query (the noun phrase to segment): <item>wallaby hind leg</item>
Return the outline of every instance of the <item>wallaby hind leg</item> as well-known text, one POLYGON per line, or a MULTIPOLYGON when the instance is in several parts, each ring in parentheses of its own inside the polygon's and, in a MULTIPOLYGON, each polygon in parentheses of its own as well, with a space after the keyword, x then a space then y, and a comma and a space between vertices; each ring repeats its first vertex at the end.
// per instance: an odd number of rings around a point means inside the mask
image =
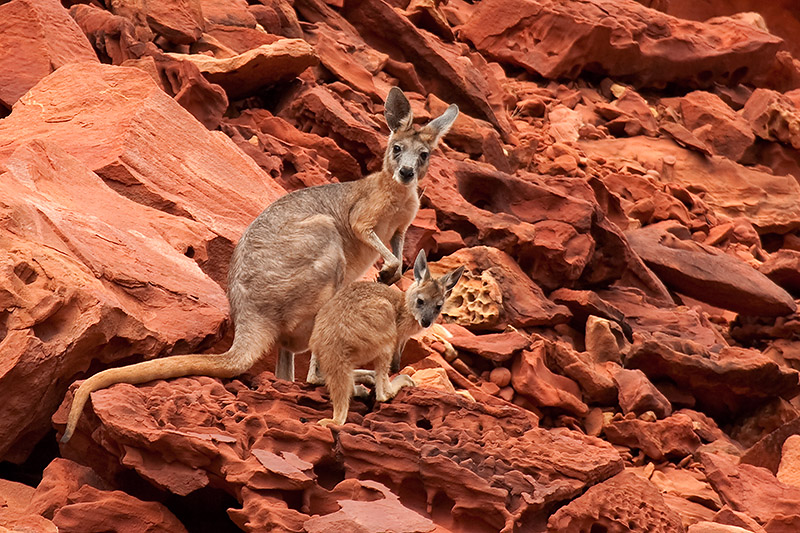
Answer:
POLYGON ((344 367, 325 374, 326 383, 333 407, 333 418, 320 420, 319 424, 325 426, 332 424, 341 425, 345 423, 349 409, 350 400, 355 386, 352 369, 344 367))
POLYGON ((281 347, 279 351, 278 362, 277 360, 275 376, 279 379, 290 381, 294 381, 294 353, 281 347))

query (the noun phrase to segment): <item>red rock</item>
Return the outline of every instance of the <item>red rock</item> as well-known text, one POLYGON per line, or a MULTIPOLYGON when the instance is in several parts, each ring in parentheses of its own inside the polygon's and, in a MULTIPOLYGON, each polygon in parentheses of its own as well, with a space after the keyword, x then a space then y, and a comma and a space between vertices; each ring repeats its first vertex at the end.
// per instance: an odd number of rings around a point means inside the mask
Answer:
POLYGON ((623 413, 633 413, 640 415, 647 411, 653 411, 658 418, 667 418, 672 412, 672 407, 670 403, 647 378, 644 373, 639 370, 632 370, 620 369, 612 377, 617 387, 619 403, 623 413))
POLYGON ((77 533, 101 533, 111 530, 122 533, 149 532, 177 533, 187 531, 176 517, 160 503, 143 501, 120 491, 114 490, 91 469, 65 459, 57 458, 45 468, 42 480, 30 499, 30 509, 52 520, 60 532, 77 533))
POLYGON ((449 339, 450 343, 457 349, 476 354, 482 357, 495 362, 503 362, 507 361, 530 346, 530 338, 517 331, 511 331, 502 333, 479 335, 456 335, 449 339))
POLYGON ((713 522, 706 521, 702 521, 691 525, 688 529, 686 533, 749 533, 750 530, 735 526, 718 524, 713 522))
POLYGON ((488 66, 482 56, 462 50, 459 46, 442 42, 431 34, 421 31, 387 3, 380 0, 365 0, 356 2, 344 2, 343 15, 360 33, 365 40, 397 61, 408 61, 424 83, 425 92, 448 96, 447 101, 457 103, 464 113, 485 120, 497 128, 504 140, 511 134, 511 126, 499 96, 500 86, 486 73, 488 66))
POLYGON ((506 387, 510 384, 511 380, 511 373, 509 369, 505 367, 496 367, 491 371, 490 375, 490 379, 493 383, 502 388, 506 387))
POLYGON ((763 275, 742 261, 712 248, 681 240, 668 231, 668 226, 653 225, 643 229, 627 231, 626 235, 633 248, 667 285, 677 291, 710 304, 747 315, 776 316, 790 314, 796 310, 795 302, 789 294, 763 275))
MULTIPOLYGON (((691 0, 670 0, 666 2, 660 2, 661 6, 651 6, 676 17, 699 21, 703 21, 716 16, 733 15, 738 13, 755 12, 762 16, 771 33, 784 39, 782 47, 793 52, 796 57, 800 57, 800 47, 792 39, 800 25, 800 17, 796 12, 796 4, 791 0, 777 0, 768 4, 761 3, 756 0, 736 0, 732 2, 728 0, 710 0, 699 3, 691 0)), ((659 3, 658 0, 650 3, 659 3)))
POLYGON ((417 387, 424 387, 436 389, 447 392, 454 393, 455 389, 449 378, 445 369, 440 367, 438 368, 425 368, 414 372, 411 376, 417 387))
POLYGON ((726 505, 713 517, 713 521, 720 524, 731 525, 743 528, 754 533, 766 533, 763 527, 751 517, 741 512, 735 511, 726 505))
POLYGON ((677 468, 668 463, 654 470, 650 479, 663 493, 668 493, 684 499, 702 504, 711 509, 717 510, 723 506, 718 494, 714 491, 706 480, 704 474, 693 470, 677 468))
MULTIPOLYGON (((328 137, 336 140, 336 144, 360 164, 362 173, 377 171, 382 164, 386 139, 380 132, 380 124, 360 106, 344 99, 326 86, 316 86, 302 90, 278 115, 293 124, 300 131, 312 133, 321 137, 328 137)), ((351 180, 361 176, 339 176, 345 180, 351 180)))
POLYGON ((788 421, 761 438, 742 454, 740 462, 749 464, 765 468, 777 475, 779 469, 783 446, 786 440, 791 436, 796 434, 800 434, 800 419, 794 417, 792 420, 788 421))
MULTIPOLYGON (((338 79, 352 87, 356 90, 377 100, 384 100, 388 93, 388 84, 382 84, 374 76, 384 65, 389 57, 384 57, 375 62, 374 52, 355 31, 349 32, 342 28, 335 28, 325 22, 319 22, 316 28, 310 29, 306 38, 314 47, 315 52, 323 66, 334 74, 338 79)), ((303 38, 302 32, 299 37, 303 38)))
POLYGON ((262 29, 237 26, 228 26, 209 24, 201 38, 190 47, 190 54, 203 54, 208 55, 209 51, 216 59, 231 58, 264 45, 269 45, 281 40, 279 36, 268 33, 262 29))
POLYGON ((160 503, 142 501, 121 491, 102 491, 90 486, 86 485, 69 495, 68 504, 56 511, 53 521, 57 526, 59 532, 70 533, 102 533, 108 531, 109 525, 113 524, 114 530, 123 533, 136 533, 149 530, 155 533, 181 533, 187 531, 174 515, 160 503))
MULTIPOLYGON (((248 531, 278 529, 298 532, 309 516, 286 505, 300 494, 319 495, 321 478, 344 471, 347 478, 382 478, 381 482, 400 497, 400 503, 423 514, 429 503, 434 522, 448 529, 451 523, 488 525, 497 529, 514 522, 512 512, 542 521, 544 507, 576 496, 587 487, 621 471, 622 464, 617 452, 607 444, 574 431, 538 429, 535 415, 499 400, 475 402, 456 395, 418 387, 404 392, 366 416, 356 401, 349 416, 360 423, 344 425, 336 435, 314 422, 330 414, 330 404, 320 390, 272 380, 271 374, 261 374, 248 387, 235 379, 223 387, 218 380, 205 377, 185 378, 139 386, 119 385, 94 393, 89 414, 63 452, 101 466, 112 476, 123 464, 151 482, 175 494, 186 494, 188 475, 215 479, 215 483, 241 499, 243 509, 230 511, 235 522, 248 531), (510 491, 525 495, 519 507, 511 508, 506 496, 510 491), (258 487, 287 487, 286 483, 300 483, 292 490, 267 490, 258 487), (265 457, 269 468, 254 455, 265 457)), ((336 507, 314 503, 311 507, 325 516, 336 511, 336 507)), ((64 423, 65 408, 54 417, 57 425, 64 423)))
POLYGON ((692 454, 700 447, 701 441, 694 431, 692 421, 689 417, 683 414, 675 414, 662 420, 651 422, 638 419, 625 419, 612 422, 604 427, 606 439, 612 443, 640 449, 649 457, 656 461, 661 461, 666 458, 680 459, 692 454))
POLYGON ((485 165, 466 162, 440 161, 433 158, 426 180, 426 199, 436 211, 439 228, 459 230, 467 245, 480 244, 494 247, 514 255, 525 272, 538 284, 547 289, 575 284, 579 279, 586 283, 607 283, 622 276, 635 278, 654 293, 666 297, 666 290, 631 251, 618 228, 598 214, 599 206, 589 185, 579 180, 558 181, 561 190, 549 184, 544 177, 526 174, 524 179, 495 171, 485 165), (602 246, 597 247, 592 235, 596 235, 602 246))
POLYGON ((138 28, 137 32, 140 37, 150 41, 157 34, 176 44, 190 44, 198 40, 203 32, 204 26, 200 1, 194 0, 160 0, 144 2, 140 2, 133 0, 116 0, 108 6, 114 14, 132 21, 138 28))
POLYGON ((766 261, 759 266, 759 271, 781 287, 793 294, 800 294, 800 252, 794 250, 782 249, 770 255, 766 261))
POLYGON ((274 183, 226 137, 206 130, 159 88, 146 73, 138 69, 84 63, 65 66, 49 77, 16 106, 14 112, 0 123, 0 161, 6 158, 16 147, 30 139, 43 135, 94 170, 117 192, 139 203, 200 222, 212 233, 206 241, 184 243, 184 253, 190 244, 197 261, 217 281, 224 285, 230 253, 243 230, 266 205, 285 192, 274 183), (206 253, 209 246, 214 247, 215 253, 206 253), (54 122, 52 116, 64 117, 54 122))
POLYGON ((703 353, 689 354, 680 352, 654 340, 648 340, 635 345, 625 361, 625 367, 641 369, 651 380, 668 379, 684 389, 690 391, 697 400, 698 409, 715 416, 741 412, 774 397, 783 395, 791 397, 800 390, 796 371, 778 367, 773 361, 754 350, 725 347, 718 353, 703 353))
MULTIPOLYGON (((247 110, 234 119, 226 120, 223 129, 242 150, 253 158, 260 167, 276 178, 288 190, 294 190, 308 186, 324 184, 334 180, 346 181, 362 174, 358 163, 351 155, 340 148, 333 139, 301 131, 282 118, 274 116, 265 110, 247 110)), ((413 242, 413 233, 407 236, 407 242, 413 242)))
POLYGON ((565 77, 574 78, 583 72, 602 74, 629 81, 638 86, 661 86, 671 83, 692 87, 707 86, 714 82, 734 83, 752 76, 767 68, 782 40, 746 24, 730 19, 699 23, 674 18, 643 7, 632 0, 613 2, 598 0, 588 3, 574 1, 560 2, 549 0, 493 0, 482 3, 462 29, 462 35, 474 44, 478 50, 496 60, 520 67, 549 79, 565 77), (685 39, 690 34, 692 38, 689 45, 685 39))
POLYGON ((653 139, 641 136, 627 139, 581 140, 578 144, 583 151, 604 157, 608 161, 638 161, 645 169, 663 170, 665 162, 674 157, 674 164, 667 165, 669 172, 662 176, 662 181, 682 186, 688 190, 704 191, 703 202, 713 209, 715 213, 733 218, 744 217, 761 233, 785 233, 800 226, 800 184, 791 176, 774 175, 738 164, 725 158, 708 158, 700 154, 678 147, 670 139, 653 139))
POLYGON ((700 353, 704 350, 715 349, 727 345, 727 341, 703 313, 691 308, 660 303, 656 305, 640 291, 635 289, 617 287, 597 291, 598 296, 624 314, 626 323, 630 325, 633 334, 639 333, 646 337, 652 336, 669 345, 686 350, 690 353, 700 353))
POLYGON ((531 400, 536 406, 557 408, 581 416, 588 412, 588 408, 581 398, 581 391, 577 384, 570 379, 551 372, 546 365, 548 346, 544 339, 533 340, 530 350, 526 350, 514 359, 512 370, 512 384, 516 392, 531 400))
POLYGON ((12 532, 58 533, 58 528, 53 522, 28 507, 34 492, 34 488, 18 482, 0 479, 0 531, 12 532))
POLYGON ((800 111, 795 106, 791 99, 775 91, 767 89, 756 89, 748 100, 742 111, 743 117, 749 121, 756 135, 765 140, 778 141, 791 146, 796 149, 800 149, 800 111))
POLYGON ((289 0, 271 0, 264 3, 266 5, 249 5, 248 9, 254 16, 259 24, 268 32, 276 35, 280 35, 290 38, 303 38, 303 32, 300 27, 297 15, 292 4, 289 0))
POLYGON ((573 319, 584 325, 590 317, 593 316, 615 321, 620 323, 624 321, 624 316, 622 312, 605 302, 593 291, 582 291, 563 288, 553 291, 550 295, 550 299, 559 304, 564 305, 569 308, 573 315, 573 319))
POLYGON ((390 530, 397 533, 426 533, 432 531, 435 526, 433 522, 401 504, 399 498, 386 487, 379 483, 372 481, 363 481, 363 485, 381 493, 384 498, 365 501, 358 501, 342 499, 337 502, 341 509, 337 512, 310 519, 304 523, 304 531, 311 533, 325 533, 333 531, 354 531, 366 533, 381 533, 390 530))
POLYGON ((659 127, 659 131, 666 134, 670 137, 680 146, 697 151, 708 156, 712 156, 712 152, 706 142, 698 138, 690 131, 681 124, 670 122, 663 122, 659 127))
POLYGON ((617 396, 617 387, 612 379, 613 373, 620 367, 615 363, 606 363, 600 360, 590 352, 579 353, 563 342, 556 342, 548 351, 548 363, 561 374, 573 380, 579 385, 585 400, 591 403, 614 404, 617 396))
POLYGON ((70 7, 69 13, 89 40, 100 58, 118 65, 127 59, 138 58, 140 54, 134 51, 142 46, 136 35, 136 29, 131 21, 124 17, 114 15, 108 11, 92 5, 77 4, 70 7))
POLYGON ((785 440, 781 452, 781 461, 776 476, 782 483, 800 488, 800 435, 792 435, 785 440))
POLYGON ((199 4, 206 24, 214 24, 232 26, 255 27, 256 23, 255 17, 249 12, 246 0, 196 0, 199 4))
POLYGON ((465 265, 466 271, 450 297, 448 305, 443 312, 443 317, 448 318, 459 324, 479 329, 502 330, 508 325, 523 327, 563 323, 569 315, 565 307, 556 305, 547 299, 537 284, 530 280, 511 257, 502 251, 486 246, 478 246, 459 250, 438 261, 429 263, 429 268, 435 276, 458 266, 465 265))
POLYGON ((13 52, 0 55, 0 108, 4 107, 8 109, 32 87, 56 69, 67 64, 79 62, 98 62, 97 56, 81 30, 63 6, 57 0, 14 0, 0 6, 0 49, 13 52))
POLYGON ((633 533, 684 532, 685 530, 678 515, 666 505, 663 498, 656 487, 647 480, 631 472, 625 471, 602 483, 592 487, 584 494, 560 509, 549 518, 548 525, 548 532, 604 530, 610 533, 633 533))
POLYGON ((746 150, 754 143, 755 139, 751 126, 744 117, 736 113, 719 97, 711 93, 699 91, 693 91, 680 99, 680 109, 684 124, 688 129, 693 130, 695 135, 710 146, 714 153, 737 161, 741 160, 746 150), (697 130, 703 128, 702 133, 697 130))
POLYGON ((228 106, 228 100, 223 88, 207 81, 196 66, 187 61, 180 61, 160 52, 154 52, 152 56, 145 56, 137 60, 130 59, 122 62, 122 66, 133 66, 149 72, 166 93, 174 97, 175 101, 188 111, 208 129, 214 129, 218 127, 228 106), (163 79, 169 80, 168 84, 161 83, 163 79))
POLYGON ((0 388, 7 399, 3 404, 1 456, 20 461, 49 428, 49 418, 75 375, 88 369, 93 360, 111 361, 137 354, 153 355, 178 349, 189 350, 216 337, 227 318, 227 305, 222 289, 199 269, 195 261, 207 258, 206 242, 213 242, 214 235, 200 223, 152 209, 118 195, 95 174, 50 142, 34 141, 17 149, 5 163, 9 170, 0 182, 5 200, 3 223, 0 229, 7 251, 2 260, 8 307, 15 310, 5 318, 5 349, 7 364, 0 373, 0 388), (194 260, 185 255, 190 246, 197 253, 194 260))
POLYGON ((742 512, 763 524, 767 532, 790 532, 793 520, 796 525, 800 517, 798 513, 798 502, 800 502, 800 488, 785 485, 779 482, 772 473, 765 469, 746 464, 736 464, 733 458, 721 454, 701 453, 700 458, 708 479, 712 486, 720 495, 723 501, 733 509, 742 512))
POLYGON ((271 44, 259 46, 233 57, 218 59, 200 54, 167 54, 171 57, 193 63, 208 80, 223 87, 231 100, 243 98, 281 81, 291 80, 307 68, 318 62, 311 46, 301 39, 282 39, 271 44))

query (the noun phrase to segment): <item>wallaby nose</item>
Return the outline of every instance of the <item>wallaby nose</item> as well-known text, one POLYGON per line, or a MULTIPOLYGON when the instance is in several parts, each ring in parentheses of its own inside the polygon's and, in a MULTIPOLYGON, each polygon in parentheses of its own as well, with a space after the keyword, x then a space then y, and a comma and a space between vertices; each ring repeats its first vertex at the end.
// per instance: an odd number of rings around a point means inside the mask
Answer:
POLYGON ((428 328, 432 324, 432 320, 427 319, 423 319, 421 323, 421 324, 424 328, 428 328))
POLYGON ((400 176, 404 179, 404 180, 409 181, 414 177, 414 169, 410 167, 401 167, 399 171, 400 176))

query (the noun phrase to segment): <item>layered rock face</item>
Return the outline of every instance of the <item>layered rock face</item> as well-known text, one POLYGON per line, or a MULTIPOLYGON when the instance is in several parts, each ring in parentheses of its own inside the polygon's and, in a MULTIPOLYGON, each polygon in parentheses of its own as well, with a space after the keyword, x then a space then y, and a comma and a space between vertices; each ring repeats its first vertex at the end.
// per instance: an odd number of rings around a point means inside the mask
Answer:
MULTIPOLYGON (((102 5, 46 0, 11 0, 0 7, 0 397, 0 531, 134 532, 233 531, 452 533, 573 532, 794 532, 800 530, 800 317, 800 70, 797 9, 792 2, 644 0, 484 0, 478 3, 405 0, 116 1, 102 5), (232 339, 225 281, 233 246, 257 213, 289 190, 361 178, 381 167, 388 134, 382 103, 393 85, 405 90, 418 123, 429 121, 454 101, 462 111, 420 183, 422 209, 410 227, 403 256, 407 268, 424 248, 435 276, 463 264, 467 268, 435 327, 407 342, 401 369, 418 383, 385 404, 354 398, 345 426, 318 426, 332 412, 326 388, 274 378, 274 353, 235 380, 192 376, 137 385, 120 384, 93 393, 72 439, 56 448, 77 382, 104 368, 175 354, 224 351, 232 339)), ((297 355, 298 375, 305 375, 308 355, 297 355)))

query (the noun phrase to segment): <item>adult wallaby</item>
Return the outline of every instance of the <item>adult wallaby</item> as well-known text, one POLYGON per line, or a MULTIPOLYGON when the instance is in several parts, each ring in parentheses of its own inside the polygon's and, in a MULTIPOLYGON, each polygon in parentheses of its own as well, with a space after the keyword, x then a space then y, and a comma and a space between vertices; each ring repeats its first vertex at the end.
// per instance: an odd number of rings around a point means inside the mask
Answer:
POLYGON ((319 310, 309 342, 309 346, 318 359, 333 405, 333 418, 319 421, 323 425, 345 423, 354 386, 353 370, 373 361, 375 370, 375 385, 376 401, 383 402, 393 398, 402 387, 416 385, 408 375, 400 374, 390 382, 388 378, 390 365, 398 350, 409 337, 429 327, 439 315, 446 299, 462 275, 464 267, 460 267, 435 280, 430 276, 424 251, 420 251, 414 265, 414 282, 405 293, 374 282, 354 282, 343 286, 330 301, 319 310))
MULTIPOLYGON (((385 104, 385 118, 391 131, 381 170, 357 181, 310 187, 285 195, 266 208, 248 227, 234 250, 229 270, 228 295, 234 328, 234 340, 230 349, 222 354, 176 355, 103 371, 84 381, 75 393, 62 443, 71 438, 81 412, 91 392, 121 382, 133 384, 188 375, 201 375, 228 378, 244 373, 257 360, 276 345, 280 347, 276 377, 294 381, 294 353, 306 351, 316 314, 342 284, 359 279, 381 256, 385 262, 378 276, 383 283, 392 284, 400 278, 404 236, 419 207, 417 183, 427 172, 430 154, 456 119, 459 110, 454 103, 440 116, 423 127, 414 126, 410 103, 400 89, 396 87, 390 91, 385 104)), ((313 355, 309 371, 309 382, 322 383, 313 355)))

